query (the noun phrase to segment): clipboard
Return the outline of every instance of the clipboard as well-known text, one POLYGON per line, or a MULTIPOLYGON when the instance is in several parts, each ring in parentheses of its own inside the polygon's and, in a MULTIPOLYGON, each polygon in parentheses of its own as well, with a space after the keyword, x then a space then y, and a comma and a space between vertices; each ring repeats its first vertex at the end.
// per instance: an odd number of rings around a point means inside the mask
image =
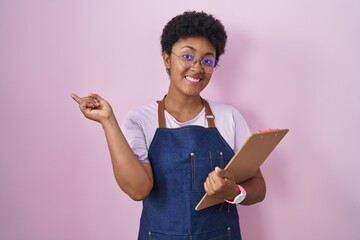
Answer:
MULTIPOLYGON (((240 183, 252 177, 270 154, 275 148, 287 133, 290 130, 286 129, 270 129, 270 130, 254 133, 247 139, 243 145, 239 150, 233 157, 229 162, 224 169, 230 172, 234 175, 236 183, 240 183)), ((203 197, 199 202, 195 208, 197 211, 223 202, 222 199, 213 198, 206 193, 203 197)))

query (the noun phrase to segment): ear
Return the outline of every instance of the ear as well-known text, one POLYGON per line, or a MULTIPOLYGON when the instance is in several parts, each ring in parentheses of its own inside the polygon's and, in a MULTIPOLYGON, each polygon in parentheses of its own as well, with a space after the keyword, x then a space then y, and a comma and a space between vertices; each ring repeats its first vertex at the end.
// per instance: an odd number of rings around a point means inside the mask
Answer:
POLYGON ((171 63, 170 56, 164 51, 162 54, 163 61, 166 69, 169 69, 171 65, 171 63))

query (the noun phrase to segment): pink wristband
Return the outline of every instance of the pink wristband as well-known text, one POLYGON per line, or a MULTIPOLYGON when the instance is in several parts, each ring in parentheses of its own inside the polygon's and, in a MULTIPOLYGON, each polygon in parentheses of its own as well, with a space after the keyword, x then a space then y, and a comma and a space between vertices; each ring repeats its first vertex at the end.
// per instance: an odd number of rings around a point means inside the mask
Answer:
POLYGON ((225 199, 225 202, 227 202, 231 204, 237 204, 241 202, 245 199, 247 192, 246 194, 246 190, 240 185, 238 183, 237 186, 240 192, 232 201, 230 200, 225 199))

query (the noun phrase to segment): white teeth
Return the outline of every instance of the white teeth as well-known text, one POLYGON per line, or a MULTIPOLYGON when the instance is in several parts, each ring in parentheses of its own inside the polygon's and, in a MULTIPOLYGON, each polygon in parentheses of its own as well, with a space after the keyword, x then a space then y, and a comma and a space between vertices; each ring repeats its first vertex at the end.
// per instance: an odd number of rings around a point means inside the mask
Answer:
POLYGON ((187 76, 186 76, 186 79, 192 82, 198 82, 201 80, 199 79, 194 78, 187 76))

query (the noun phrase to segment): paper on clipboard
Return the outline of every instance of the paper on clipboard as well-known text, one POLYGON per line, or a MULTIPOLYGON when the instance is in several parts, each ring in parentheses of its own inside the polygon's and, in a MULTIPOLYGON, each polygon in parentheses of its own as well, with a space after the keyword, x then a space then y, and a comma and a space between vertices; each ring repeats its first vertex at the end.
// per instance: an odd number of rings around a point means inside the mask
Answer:
MULTIPOLYGON (((240 183, 252 177, 270 154, 286 134, 290 130, 286 129, 272 129, 270 130, 252 134, 245 142, 239 151, 232 158, 224 169, 230 172, 234 175, 236 183, 240 183)), ((200 210, 223 202, 223 199, 218 199, 211 197, 207 194, 205 194, 196 207, 195 210, 200 210)))

